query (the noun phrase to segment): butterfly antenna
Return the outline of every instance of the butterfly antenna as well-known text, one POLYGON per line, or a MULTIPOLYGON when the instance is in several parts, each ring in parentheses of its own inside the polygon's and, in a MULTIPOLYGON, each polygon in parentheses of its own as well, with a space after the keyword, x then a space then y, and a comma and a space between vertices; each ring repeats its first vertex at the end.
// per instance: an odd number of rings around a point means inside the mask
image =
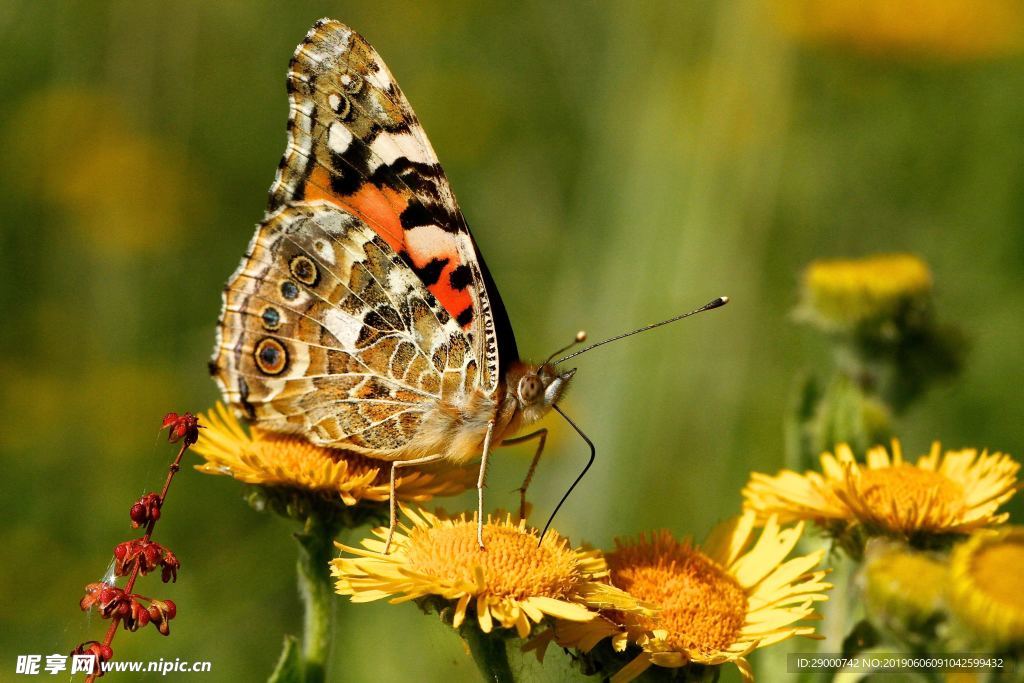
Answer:
POLYGON ((557 504, 546 523, 541 533, 538 545, 542 542, 555 517, 562 506, 593 464, 596 456, 596 449, 594 444, 591 440, 560 408, 556 403, 553 407, 572 427, 584 440, 590 448, 590 455, 587 463, 557 504))
POLYGON ((694 310, 653 324, 641 327, 636 329, 593 344, 585 348, 570 354, 556 361, 556 364, 560 364, 572 358, 609 343, 669 324, 684 319, 702 312, 714 309, 725 305, 730 299, 725 296, 721 296, 694 310))
POLYGON ((552 353, 545 361, 542 365, 548 365, 556 355, 563 353, 578 344, 586 341, 587 337, 586 331, 580 330, 575 336, 574 341, 552 353))

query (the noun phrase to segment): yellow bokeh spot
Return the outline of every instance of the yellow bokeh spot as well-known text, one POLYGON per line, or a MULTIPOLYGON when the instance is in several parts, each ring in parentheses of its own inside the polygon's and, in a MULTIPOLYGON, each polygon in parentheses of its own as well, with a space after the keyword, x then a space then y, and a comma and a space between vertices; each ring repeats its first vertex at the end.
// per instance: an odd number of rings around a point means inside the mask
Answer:
POLYGON ((882 610, 889 616, 897 617, 926 618, 940 609, 944 591, 948 583, 948 570, 946 565, 930 554, 916 551, 898 545, 881 548, 869 547, 865 569, 867 602, 875 609, 882 610))
POLYGON ((1024 46, 1024 5, 1017 0, 857 0, 770 0, 777 26, 794 40, 815 45, 833 45, 876 56, 916 56, 948 61, 959 61, 1018 54, 1024 46))
POLYGON ((72 228, 80 232, 86 244, 104 254, 130 254, 163 250, 185 234, 205 209, 203 184, 191 164, 173 146, 141 131, 125 113, 125 106, 115 98, 90 90, 56 87, 27 98, 8 121, 3 137, 18 167, 9 171, 22 192, 37 199, 42 204, 60 207, 72 228), (47 130, 47 136, 25 135, 32 130, 47 130))
POLYGON ((1024 593, 1019 572, 1024 568, 1024 537, 1019 536, 1008 539, 1002 543, 981 548, 973 559, 973 573, 976 581, 992 599, 1001 604, 1024 613, 1024 593))
POLYGON ((832 326, 849 327, 868 322, 888 319, 901 313, 909 306, 923 305, 932 288, 932 275, 926 263, 916 256, 905 254, 880 254, 857 259, 818 260, 810 264, 804 272, 801 308, 803 315, 832 326))
POLYGON ((979 531, 954 549, 951 558, 952 587, 950 593, 951 608, 963 625, 967 627, 977 641, 987 646, 1024 645, 1024 593, 1021 589, 1021 567, 1024 562, 1024 526, 1006 526, 994 531, 979 531))

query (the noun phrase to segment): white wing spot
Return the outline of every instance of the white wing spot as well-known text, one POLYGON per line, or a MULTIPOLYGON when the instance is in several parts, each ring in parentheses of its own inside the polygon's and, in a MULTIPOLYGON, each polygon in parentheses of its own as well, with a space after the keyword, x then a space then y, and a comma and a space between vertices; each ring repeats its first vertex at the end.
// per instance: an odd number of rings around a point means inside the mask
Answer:
POLYGON ((433 160, 430 153, 423 147, 415 137, 408 133, 394 134, 382 133, 371 143, 371 150, 376 158, 370 158, 371 171, 383 164, 390 166, 400 157, 406 157, 409 161, 426 164, 432 164, 433 160))
POLYGON ((386 69, 379 59, 375 59, 374 63, 377 68, 376 70, 368 69, 365 76, 366 80, 379 89, 383 91, 387 91, 392 82, 386 69))
POLYGON ((339 309, 331 309, 323 316, 323 325, 339 342, 343 350, 351 350, 356 348, 356 344, 363 325, 361 321, 353 316, 339 309))
POLYGON ((322 261, 331 266, 335 265, 336 261, 335 255, 333 249, 323 240, 317 240, 314 244, 314 249, 317 255, 322 261))
POLYGON ((352 133, 342 123, 336 122, 331 124, 328 135, 328 146, 335 153, 340 155, 346 152, 353 139, 352 133))

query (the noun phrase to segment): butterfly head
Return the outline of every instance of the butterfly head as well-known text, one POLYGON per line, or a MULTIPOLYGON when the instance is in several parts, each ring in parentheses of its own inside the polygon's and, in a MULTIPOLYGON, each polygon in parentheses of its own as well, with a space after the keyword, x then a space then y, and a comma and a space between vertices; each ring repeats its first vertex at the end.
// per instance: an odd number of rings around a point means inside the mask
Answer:
POLYGON ((577 369, 563 371, 548 363, 535 366, 526 366, 515 385, 515 397, 524 422, 528 424, 540 420, 563 395, 577 369))

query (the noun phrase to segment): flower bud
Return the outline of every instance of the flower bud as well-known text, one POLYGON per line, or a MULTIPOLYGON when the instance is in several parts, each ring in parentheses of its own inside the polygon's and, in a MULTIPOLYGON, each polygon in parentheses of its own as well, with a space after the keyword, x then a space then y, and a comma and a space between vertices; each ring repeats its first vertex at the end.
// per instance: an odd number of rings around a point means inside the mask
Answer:
POLYGON ((166 415, 162 423, 161 429, 169 429, 168 440, 171 443, 176 443, 183 440, 184 446, 188 447, 195 443, 198 439, 198 429, 203 428, 199 423, 199 418, 191 413, 187 412, 180 415, 172 412, 166 415))

